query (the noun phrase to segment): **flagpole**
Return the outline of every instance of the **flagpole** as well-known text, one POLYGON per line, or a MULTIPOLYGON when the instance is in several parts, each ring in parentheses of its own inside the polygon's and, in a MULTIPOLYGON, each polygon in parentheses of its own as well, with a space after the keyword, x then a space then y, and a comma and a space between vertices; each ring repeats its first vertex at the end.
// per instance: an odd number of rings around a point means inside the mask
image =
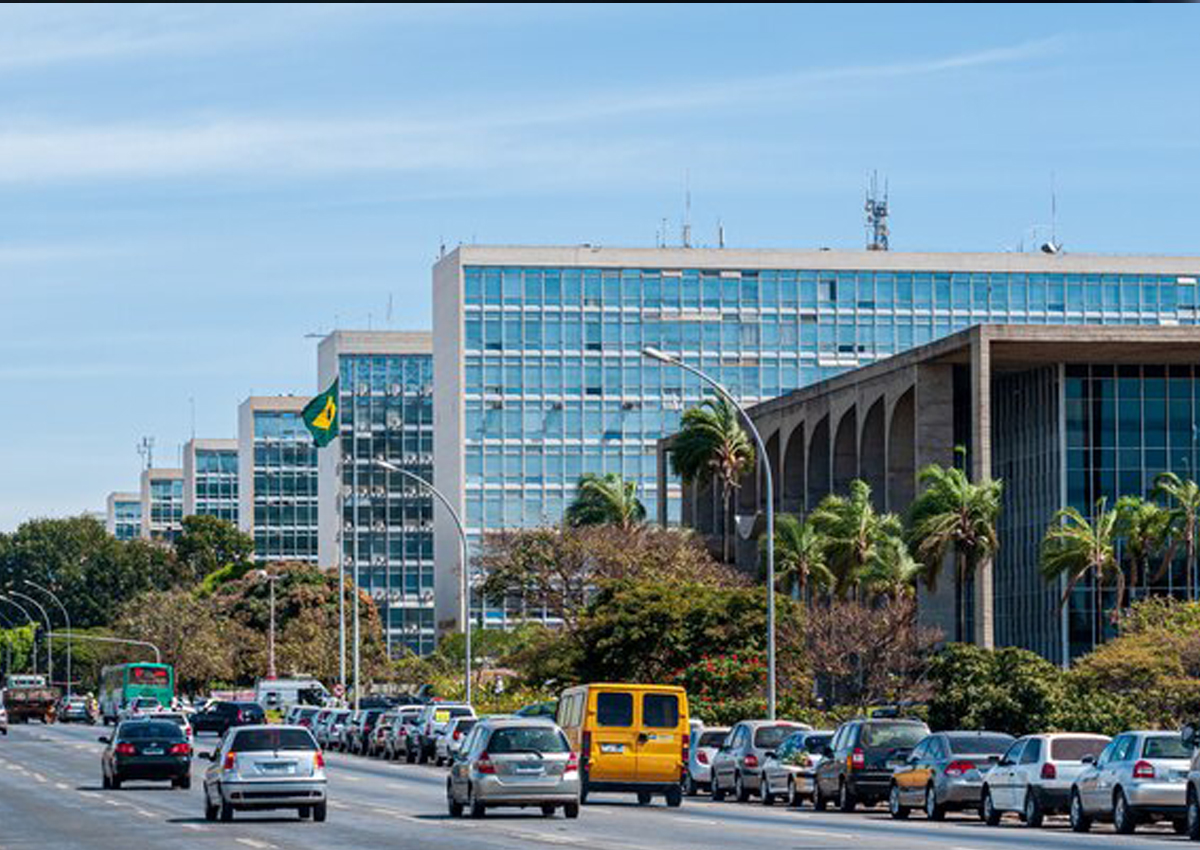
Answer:
MULTIPOLYGON (((339 631, 339 681, 341 686, 343 700, 346 694, 346 627, 345 594, 344 535, 344 506, 339 498, 334 503, 338 510, 338 515, 335 519, 337 531, 338 591, 339 631)), ((344 467, 341 439, 339 434, 338 454, 336 480, 339 496, 343 488, 341 483, 344 467)))

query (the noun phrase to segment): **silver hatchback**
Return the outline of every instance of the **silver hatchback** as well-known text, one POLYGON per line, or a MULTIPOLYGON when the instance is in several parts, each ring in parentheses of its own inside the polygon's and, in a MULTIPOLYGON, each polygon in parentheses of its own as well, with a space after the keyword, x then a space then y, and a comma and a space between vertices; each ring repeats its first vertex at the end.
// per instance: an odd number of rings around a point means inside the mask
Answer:
POLYGON ((487 808, 502 806, 539 806, 544 817, 552 817, 560 807, 567 818, 578 818, 581 787, 578 756, 572 750, 565 734, 552 720, 537 718, 489 718, 477 722, 451 763, 446 789, 449 814, 455 817, 461 816, 466 808, 474 818, 484 817, 487 808))
POLYGON ((1163 819, 1171 820, 1177 832, 1183 832, 1186 826, 1186 788, 1191 752, 1176 732, 1152 731, 1130 731, 1117 736, 1095 759, 1085 758, 1085 767, 1072 784, 1070 810, 1072 828, 1078 832, 1088 831, 1093 820, 1112 821, 1117 833, 1128 834, 1134 832, 1138 824, 1163 819))
POLYGON ((232 728, 226 733, 218 750, 199 756, 213 763, 207 768, 204 779, 205 816, 207 820, 231 821, 235 811, 295 808, 302 819, 311 816, 318 822, 326 820, 326 780, 324 757, 310 731, 301 726, 258 725, 232 728))

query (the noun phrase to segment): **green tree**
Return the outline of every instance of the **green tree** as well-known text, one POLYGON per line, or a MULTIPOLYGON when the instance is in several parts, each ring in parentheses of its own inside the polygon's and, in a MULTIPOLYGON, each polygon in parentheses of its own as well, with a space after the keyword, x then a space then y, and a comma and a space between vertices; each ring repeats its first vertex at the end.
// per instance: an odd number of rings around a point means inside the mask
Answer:
POLYGON ((190 572, 192 581, 200 581, 217 570, 226 567, 232 567, 240 575, 250 568, 254 545, 253 537, 237 529, 232 523, 215 517, 194 515, 185 517, 182 522, 182 529, 174 544, 176 554, 182 566, 190 572))
POLYGON ((730 519, 732 500, 742 477, 754 468, 756 453, 750 438, 740 424, 736 408, 722 397, 715 399, 706 399, 697 406, 684 411, 679 432, 673 438, 670 450, 672 467, 685 484, 718 482, 722 492, 723 560, 730 563, 731 524, 730 519))
POLYGON ((856 479, 850 484, 850 493, 846 496, 828 494, 810 514, 809 520, 825 541, 825 562, 834 579, 833 592, 838 599, 845 599, 861 591, 892 592, 901 584, 911 580, 914 571, 902 540, 903 526, 897 515, 877 512, 871 501, 871 490, 866 482, 856 479))
POLYGON ((991 730, 1019 736, 1052 729, 1061 707, 1061 669, 1031 651, 1010 647, 991 650, 968 644, 950 644, 937 654, 930 665, 928 677, 934 688, 934 695, 929 701, 929 724, 935 729, 991 730))
POLYGON ((949 554, 953 553, 956 569, 957 641, 967 641, 965 591, 968 580, 980 567, 992 559, 999 546, 996 524, 1001 508, 1002 483, 997 480, 987 480, 978 484, 971 482, 964 470, 936 465, 928 465, 919 472, 919 481, 925 487, 910 506, 907 539, 914 555, 923 566, 925 583, 931 589, 935 589, 940 572, 949 554))
POLYGON ((1124 553, 1129 565, 1131 596, 1135 593, 1142 580, 1150 577, 1150 561, 1163 547, 1170 533, 1171 519, 1170 511, 1155 503, 1138 496, 1122 496, 1115 504, 1117 515, 1116 534, 1125 540, 1124 553))
MULTIPOLYGON (((1188 599, 1194 599, 1194 576, 1196 564, 1196 541, 1197 523, 1200 518, 1200 485, 1190 479, 1182 480, 1174 472, 1159 473, 1155 480, 1154 496, 1167 498, 1171 504, 1170 511, 1171 522, 1170 531, 1173 540, 1184 544, 1186 555, 1186 590, 1188 599)), ((1174 546, 1165 559, 1164 566, 1168 566, 1173 557, 1174 546)))
POLYGON ((564 517, 567 524, 575 527, 591 525, 616 525, 629 530, 645 520, 646 509, 637 497, 637 482, 624 479, 616 473, 599 474, 587 473, 578 480, 576 497, 567 508, 564 517))
POLYGON ((1116 583, 1116 598, 1112 615, 1115 623, 1124 599, 1125 577, 1116 559, 1115 546, 1116 510, 1105 510, 1105 499, 1099 499, 1091 521, 1071 506, 1057 511, 1043 540, 1041 551, 1041 572, 1047 581, 1066 580, 1065 588, 1060 601, 1060 608, 1065 606, 1076 584, 1090 575, 1101 585, 1116 583))
MULTIPOLYGON (((830 591, 834 582, 833 575, 826 566, 824 552, 825 540, 810 520, 787 514, 781 514, 775 518, 775 577, 777 589, 788 589, 795 597, 804 599, 805 591, 811 587, 823 591, 830 591)), ((767 538, 764 532, 760 539, 760 551, 763 555, 764 570, 767 538)))

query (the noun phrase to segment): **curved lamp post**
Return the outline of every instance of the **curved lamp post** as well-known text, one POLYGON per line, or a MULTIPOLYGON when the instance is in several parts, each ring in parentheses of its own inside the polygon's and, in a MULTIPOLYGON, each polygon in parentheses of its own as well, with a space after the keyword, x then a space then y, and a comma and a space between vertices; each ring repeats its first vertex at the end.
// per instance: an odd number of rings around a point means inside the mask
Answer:
MULTIPOLYGON (((414 481, 426 489, 437 498, 450 514, 455 524, 462 545, 461 586, 460 617, 465 639, 465 702, 470 705, 472 697, 471 666, 471 635, 469 601, 469 547, 463 524, 460 517, 447 498, 428 481, 413 473, 381 459, 376 458, 374 462, 377 466, 402 475, 414 481)), ((356 666, 357 664, 357 640, 356 642, 356 666)))
POLYGON ((773 480, 765 445, 751 418, 739 403, 719 382, 700 370, 653 347, 646 347, 642 349, 643 356, 665 364, 676 366, 694 375, 715 389, 719 395, 734 406, 746 423, 755 441, 764 475, 766 500, 767 622, 768 635, 767 656, 768 678, 767 689, 768 719, 776 719, 776 651, 774 542, 774 511, 773 480))
POLYGON ((44 593, 51 598, 61 611, 65 620, 67 632, 67 694, 69 698, 72 694, 72 651, 70 637, 72 630, 69 614, 57 595, 47 588, 25 578, 24 583, 44 593))
POLYGON ((34 598, 28 595, 12 589, 8 591, 12 595, 28 601, 39 610, 46 622, 47 640, 47 673, 50 684, 53 684, 53 670, 52 647, 53 643, 51 635, 53 629, 51 621, 45 608, 34 598))

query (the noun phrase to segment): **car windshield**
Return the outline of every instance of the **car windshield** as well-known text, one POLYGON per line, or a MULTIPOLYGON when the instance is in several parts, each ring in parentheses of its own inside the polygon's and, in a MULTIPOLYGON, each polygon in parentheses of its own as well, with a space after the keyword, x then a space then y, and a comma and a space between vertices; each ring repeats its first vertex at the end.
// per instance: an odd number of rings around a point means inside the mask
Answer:
POLYGON ((182 739, 182 730, 175 724, 167 722, 149 722, 147 723, 127 724, 122 726, 117 737, 122 740, 141 740, 165 738, 170 739, 182 739))
POLYGON ((832 739, 832 734, 826 734, 822 735, 808 735, 805 737, 802 745, 804 750, 811 753, 819 750, 829 745, 832 739))
POLYGON ((238 731, 230 751, 243 752, 286 750, 316 750, 317 746, 310 733, 305 729, 256 729, 238 731))
POLYGON ((789 726, 764 726, 757 729, 754 736, 754 746, 757 748, 772 748, 776 747, 795 731, 795 727, 789 726))
POLYGON ((542 753, 569 753, 569 745, 564 735, 558 729, 547 727, 510 727, 495 730, 488 741, 487 750, 490 754, 533 752, 542 753))
POLYGON ((959 754, 1000 755, 1012 744, 1013 738, 1006 736, 982 736, 952 736, 948 738, 952 753, 959 754))
POLYGON ((861 738, 862 745, 866 747, 889 748, 912 748, 929 734, 928 730, 923 724, 911 723, 869 723, 864 725, 861 738))
POLYGON ((697 747, 720 747, 728 734, 728 730, 704 730, 701 734, 697 743, 697 747))
POLYGON ((1191 755, 1190 748, 1186 746, 1178 735, 1170 735, 1168 736, 1160 736, 1148 737, 1145 741, 1143 752, 1143 758, 1188 759, 1191 755))
POLYGON ((1058 738, 1051 741, 1051 761, 1081 761, 1087 754, 1096 758, 1109 742, 1107 738, 1058 738))

